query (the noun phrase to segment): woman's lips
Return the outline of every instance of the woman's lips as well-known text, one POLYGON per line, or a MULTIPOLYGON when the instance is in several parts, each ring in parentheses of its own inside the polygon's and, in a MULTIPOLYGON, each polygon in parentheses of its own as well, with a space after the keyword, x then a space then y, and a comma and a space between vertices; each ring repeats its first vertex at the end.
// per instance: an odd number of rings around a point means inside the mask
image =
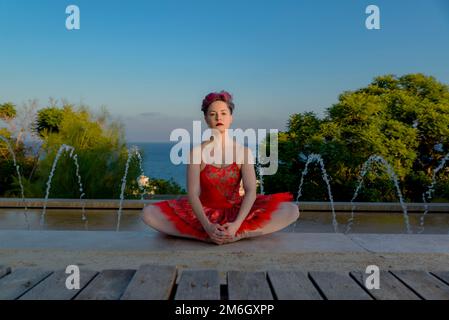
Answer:
POLYGON ((217 123, 216 126, 224 125, 222 123, 217 123))

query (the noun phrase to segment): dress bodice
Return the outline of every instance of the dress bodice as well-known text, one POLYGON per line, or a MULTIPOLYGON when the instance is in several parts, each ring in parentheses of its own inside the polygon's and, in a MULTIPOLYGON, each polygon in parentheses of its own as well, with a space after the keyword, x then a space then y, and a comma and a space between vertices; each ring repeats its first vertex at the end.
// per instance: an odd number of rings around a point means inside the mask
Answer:
POLYGON ((200 199, 203 204, 213 207, 231 207, 237 203, 241 202, 241 197, 239 193, 241 177, 241 171, 238 165, 234 161, 232 164, 221 168, 207 164, 200 173, 200 188, 201 190, 200 199))

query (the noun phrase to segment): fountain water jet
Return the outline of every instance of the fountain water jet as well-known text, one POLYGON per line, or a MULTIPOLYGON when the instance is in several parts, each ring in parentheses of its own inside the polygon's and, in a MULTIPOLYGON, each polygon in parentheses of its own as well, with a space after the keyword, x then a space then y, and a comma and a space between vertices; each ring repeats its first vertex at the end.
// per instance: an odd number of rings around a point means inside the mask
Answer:
MULTIPOLYGON (((143 160, 141 155, 137 147, 135 147, 135 153, 138 159, 139 163, 139 167, 141 174, 141 176, 145 176, 145 173, 143 169, 143 160)), ((143 185, 139 184, 139 187, 141 191, 141 200, 144 200, 145 189, 143 185)))
MULTIPOLYGON (((69 157, 73 159, 76 167, 76 174, 78 179, 80 195, 80 201, 84 195, 83 188, 80 175, 79 174, 79 168, 78 159, 76 154, 74 154, 74 147, 64 144, 59 148, 59 149, 53 162, 52 167, 47 184, 47 188, 44 203, 43 211, 41 215, 41 219, 40 223, 43 227, 45 222, 46 208, 50 191, 51 183, 56 167, 58 161, 63 152, 65 151, 69 152, 69 157)), ((87 229, 88 222, 87 218, 85 214, 85 202, 83 202, 82 211, 82 220, 85 221, 85 228, 87 229)))
POLYGON ((30 228, 30 226, 27 211, 27 206, 25 201, 24 192, 24 188, 22 182, 19 165, 17 165, 15 154, 8 140, 4 137, 0 135, 0 140, 4 141, 6 143, 8 150, 12 156, 13 158, 14 167, 15 167, 17 174, 21 192, 21 196, 22 202, 24 206, 24 214, 27 227, 28 231, 30 228))
POLYGON ((358 195, 358 193, 363 183, 363 179, 366 174, 370 168, 372 163, 377 162, 381 163, 387 170, 389 177, 393 180, 399 199, 403 212, 404 219, 406 226, 407 233, 412 233, 410 225, 406 206, 403 200, 403 197, 399 187, 398 179, 393 169, 389 163, 382 157, 377 155, 373 155, 363 164, 361 173, 359 177, 359 182, 355 192, 350 202, 351 204, 351 217, 348 219, 345 234, 349 232, 353 223, 354 217, 354 206, 353 202, 358 195))
MULTIPOLYGON (((303 170, 297 196, 296 202, 297 206, 299 203, 299 199, 302 194, 302 187, 304 182, 304 178, 308 172, 308 166, 313 162, 319 162, 321 170, 323 179, 327 186, 329 198, 330 199, 332 214, 332 222, 335 234, 338 232, 338 223, 336 219, 336 215, 334 205, 330 184, 326 170, 324 164, 322 157, 318 154, 310 154, 307 159, 304 170, 303 170)), ((296 221, 292 230, 296 227, 296 221)))
POLYGON ((428 212, 428 201, 430 201, 432 197, 432 193, 434 192, 434 188, 436 183, 436 176, 440 170, 442 170, 449 159, 449 153, 445 155, 445 156, 441 161, 437 168, 433 169, 432 180, 431 184, 428 187, 426 192, 422 194, 423 203, 425 204, 425 208, 423 213, 421 217, 420 218, 420 229, 418 233, 422 233, 424 230, 424 219, 428 212), (427 195, 427 199, 426 201, 426 197, 427 195))
MULTIPOLYGON (((123 202, 124 198, 124 193, 126 185, 126 179, 128 174, 129 164, 133 154, 136 154, 140 162, 140 166, 141 174, 144 175, 144 172, 142 166, 142 161, 141 156, 137 147, 135 146, 134 146, 129 149, 128 150, 128 156, 125 167, 125 172, 123 178, 122 176, 122 181, 120 197, 119 209, 118 211, 117 220, 116 231, 119 231, 120 227, 120 223, 121 219, 123 202)), ((142 200, 143 198, 143 192, 141 198, 142 200)), ((143 188, 139 186, 142 190, 144 189, 143 188)))
POLYGON ((263 168, 261 166, 259 161, 257 161, 256 168, 257 168, 257 172, 259 177, 259 180, 260 194, 264 194, 263 177, 263 168))

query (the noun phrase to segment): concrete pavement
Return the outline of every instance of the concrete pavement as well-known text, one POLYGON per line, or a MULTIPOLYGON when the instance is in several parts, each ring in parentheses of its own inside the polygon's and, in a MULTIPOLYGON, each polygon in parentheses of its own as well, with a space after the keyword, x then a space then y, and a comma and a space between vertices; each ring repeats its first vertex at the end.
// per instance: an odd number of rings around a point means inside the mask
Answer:
POLYGON ((223 277, 228 270, 257 271, 276 270, 299 270, 336 271, 365 270, 368 265, 376 264, 382 270, 408 269, 421 270, 446 270, 449 263, 449 235, 410 234, 351 234, 347 235, 330 233, 294 233, 280 232, 269 235, 220 246, 187 239, 171 237, 154 232, 74 231, 45 231, 1 230, 0 235, 0 264, 12 267, 36 267, 53 270, 75 264, 92 270, 137 268, 144 264, 176 265, 179 269, 217 269, 223 277))

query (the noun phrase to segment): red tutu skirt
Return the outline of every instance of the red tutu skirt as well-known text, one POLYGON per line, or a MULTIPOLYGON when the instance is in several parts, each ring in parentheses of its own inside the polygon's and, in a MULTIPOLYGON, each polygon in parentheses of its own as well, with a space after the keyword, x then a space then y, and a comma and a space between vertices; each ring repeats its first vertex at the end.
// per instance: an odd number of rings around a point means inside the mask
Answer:
MULTIPOLYGON (((174 225, 181 234, 192 236, 196 238, 205 240, 209 238, 201 223, 196 216, 186 196, 180 199, 163 201, 152 204, 157 206, 174 225)), ((237 235, 245 231, 250 231, 258 229, 262 227, 270 221, 272 215, 278 208, 280 203, 294 200, 292 194, 288 192, 265 195, 257 195, 256 199, 252 207, 236 233, 237 235)), ((228 222, 233 222, 237 218, 241 204, 241 201, 231 207, 225 208, 214 208, 203 205, 204 212, 211 223, 217 223, 222 225, 228 222)))

